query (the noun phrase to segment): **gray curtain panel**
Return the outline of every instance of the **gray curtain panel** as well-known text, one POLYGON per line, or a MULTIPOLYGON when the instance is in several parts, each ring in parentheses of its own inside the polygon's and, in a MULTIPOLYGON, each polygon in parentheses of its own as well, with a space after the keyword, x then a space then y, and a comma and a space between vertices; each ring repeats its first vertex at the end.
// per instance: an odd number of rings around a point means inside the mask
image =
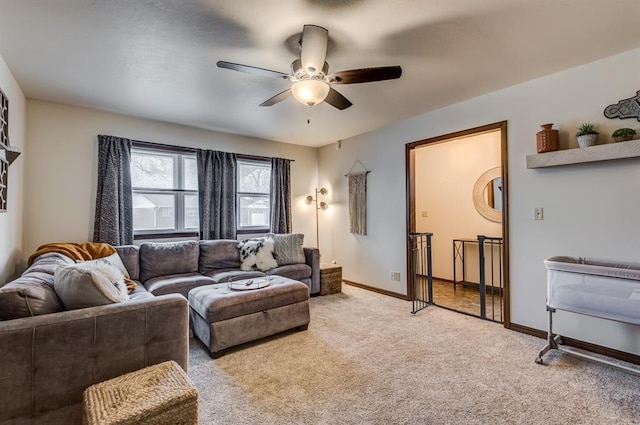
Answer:
POLYGON ((98 135, 98 176, 93 241, 107 243, 113 245, 133 244, 132 188, 130 171, 131 149, 131 140, 107 135, 98 135))
POLYGON ((348 176, 349 192, 350 233, 355 234, 366 235, 366 191, 367 173, 362 173, 360 174, 353 174, 348 176))
POLYGON ((290 164, 291 160, 279 158, 271 158, 271 196, 270 200, 271 206, 270 229, 270 233, 291 233, 291 200, 290 177, 290 164))
POLYGON ((200 224, 200 239, 206 240, 217 239, 236 239, 236 169, 237 163, 236 154, 210 150, 196 149, 198 177, 198 189, 200 224))

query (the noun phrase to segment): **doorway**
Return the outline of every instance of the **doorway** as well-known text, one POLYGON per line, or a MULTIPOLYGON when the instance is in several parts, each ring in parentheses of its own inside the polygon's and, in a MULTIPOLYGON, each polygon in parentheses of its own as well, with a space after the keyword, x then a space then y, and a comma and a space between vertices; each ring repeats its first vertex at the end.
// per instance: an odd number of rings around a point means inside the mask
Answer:
MULTIPOLYGON (((507 121, 491 124, 406 144, 407 206, 407 235, 432 233, 430 244, 432 288, 429 303, 470 315, 502 323, 509 327, 508 199, 507 146, 507 121)), ((407 261, 407 276, 415 274, 416 279, 408 279, 407 293, 412 300, 423 296, 424 291, 414 288, 414 283, 425 279, 423 272, 413 270, 412 261, 407 261)), ((413 258, 413 248, 410 241, 407 247, 407 259, 413 258)))

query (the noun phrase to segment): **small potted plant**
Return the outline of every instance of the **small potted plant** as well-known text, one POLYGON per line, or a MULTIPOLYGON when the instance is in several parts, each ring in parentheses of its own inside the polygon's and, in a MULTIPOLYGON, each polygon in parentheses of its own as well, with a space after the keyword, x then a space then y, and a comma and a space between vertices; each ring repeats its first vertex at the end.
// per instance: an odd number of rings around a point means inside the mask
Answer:
POLYGON ((615 142, 625 141, 632 140, 633 138, 636 134, 636 130, 629 128, 619 128, 612 133, 612 137, 615 142))
POLYGON ((596 131, 594 123, 586 122, 580 125, 577 129, 576 137, 578 142, 578 145, 582 148, 592 146, 596 143, 597 135, 600 134, 596 131))

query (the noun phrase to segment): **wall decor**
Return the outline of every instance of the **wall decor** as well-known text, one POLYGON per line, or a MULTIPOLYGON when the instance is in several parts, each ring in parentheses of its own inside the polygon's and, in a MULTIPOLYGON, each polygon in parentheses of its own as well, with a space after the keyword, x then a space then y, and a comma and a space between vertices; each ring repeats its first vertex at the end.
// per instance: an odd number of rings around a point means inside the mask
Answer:
MULTIPOLYGON (((7 149, 9 144, 8 121, 8 99, 2 90, 0 90, 0 149, 7 149)), ((0 212, 6 212, 7 208, 7 195, 8 173, 8 161, 4 158, 0 157, 0 212)))
POLYGON ((472 192, 472 197, 474 205, 479 214, 491 221, 498 222, 502 222, 502 171, 501 167, 495 167, 485 172, 477 179, 472 192))
POLYGON ((367 235, 367 210, 366 206, 367 192, 367 176, 370 172, 362 163, 358 158, 356 160, 349 171, 345 176, 348 178, 349 196, 350 230, 351 234, 367 235), (357 165, 361 167, 362 171, 354 171, 357 165))
POLYGON ((4 157, 0 156, 0 212, 7 212, 7 206, 8 174, 8 168, 21 153, 14 147, 10 146, 9 141, 9 103, 8 98, 2 90, 0 90, 0 151, 4 151, 4 157))
POLYGON ((613 104, 606 107, 604 111, 604 117, 611 119, 618 118, 622 119, 631 118, 636 118, 640 123, 640 90, 637 91, 635 96, 627 99, 620 100, 617 104, 613 104))
POLYGON ((8 163, 5 159, 0 157, 0 212, 6 212, 7 208, 7 187, 8 167, 8 163))
POLYGON ((0 91, 0 128, 1 132, 0 137, 0 147, 5 148, 9 145, 9 136, 8 129, 9 119, 8 98, 1 89, 0 91))

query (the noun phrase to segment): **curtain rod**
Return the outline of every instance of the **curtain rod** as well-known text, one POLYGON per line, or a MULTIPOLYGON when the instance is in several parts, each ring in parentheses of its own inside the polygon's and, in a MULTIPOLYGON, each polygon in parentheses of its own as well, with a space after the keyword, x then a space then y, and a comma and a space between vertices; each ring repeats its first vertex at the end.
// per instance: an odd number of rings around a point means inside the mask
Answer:
MULTIPOLYGON (((138 140, 132 140, 132 144, 137 147, 144 148, 151 148, 159 150, 171 151, 176 152, 176 151, 188 153, 196 153, 197 148, 188 147, 171 145, 153 142, 142 141, 138 140)), ((255 155, 236 153, 236 156, 241 159, 253 160, 257 160, 264 161, 265 159, 269 159, 272 157, 267 157, 255 155)), ((296 161, 292 159, 287 159, 292 162, 296 161)))

